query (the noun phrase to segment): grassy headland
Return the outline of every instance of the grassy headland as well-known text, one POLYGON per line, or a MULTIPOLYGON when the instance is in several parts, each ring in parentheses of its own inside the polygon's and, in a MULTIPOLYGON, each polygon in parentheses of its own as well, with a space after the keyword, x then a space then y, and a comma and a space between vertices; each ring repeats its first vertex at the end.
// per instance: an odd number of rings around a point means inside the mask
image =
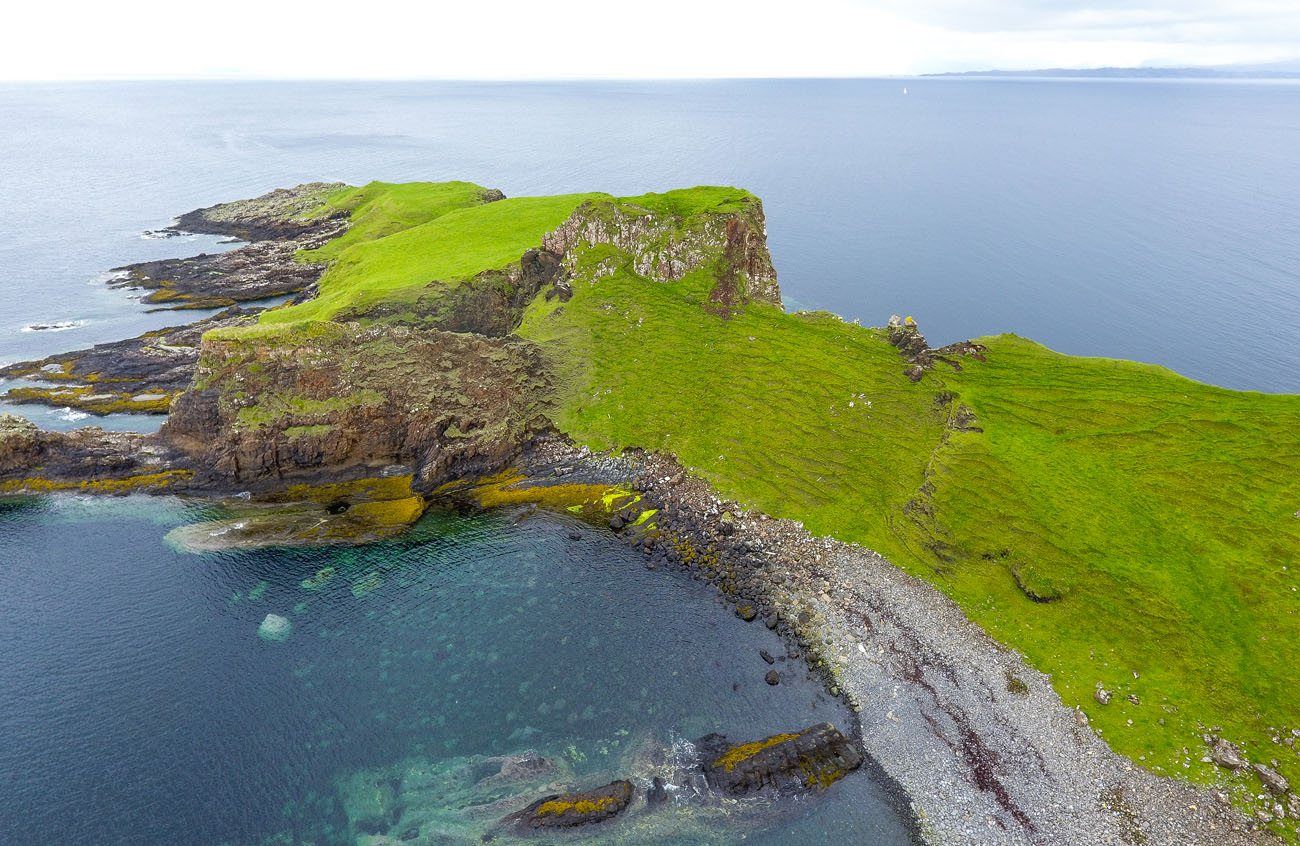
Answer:
MULTIPOLYGON (((636 271, 637 258, 613 243, 579 245, 567 255, 571 298, 538 296, 524 312, 518 334, 540 345, 554 373, 551 416, 560 429, 597 449, 668 449, 727 495, 779 517, 802 520, 810 531, 870 546, 951 596, 974 620, 1050 675, 1065 702, 1082 707, 1113 747, 1155 771, 1203 781, 1233 780, 1245 790, 1262 792, 1252 774, 1231 775, 1202 760, 1205 733, 1240 743, 1252 761, 1271 763, 1294 783, 1300 782, 1300 759, 1285 738, 1300 725, 1300 702, 1290 680, 1300 658, 1300 484, 1300 397, 1236 392, 1198 384, 1162 368, 1111 360, 1068 357, 1012 335, 985 339, 987 362, 966 361, 959 372, 942 363, 915 383, 883 330, 863 328, 828 314, 790 314, 763 302, 741 303, 723 313, 709 306, 727 262, 722 252, 674 280, 650 279, 636 271), (1107 706, 1093 698, 1098 683, 1114 695, 1107 706)), ((333 208, 351 209, 356 226, 313 256, 331 260, 317 300, 266 313, 257 327, 222 332, 254 334, 358 314, 380 302, 404 302, 515 262, 584 202, 595 198, 671 220, 677 228, 745 209, 754 198, 733 189, 705 188, 619 200, 596 194, 483 202, 479 186, 453 184, 415 186, 372 185, 330 198, 333 208)))

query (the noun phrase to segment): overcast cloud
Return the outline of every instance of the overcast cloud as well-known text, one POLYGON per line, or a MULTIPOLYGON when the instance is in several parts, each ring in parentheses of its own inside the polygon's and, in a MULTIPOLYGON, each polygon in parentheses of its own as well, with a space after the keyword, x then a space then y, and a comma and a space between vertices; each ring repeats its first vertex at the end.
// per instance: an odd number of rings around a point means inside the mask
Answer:
POLYGON ((125 0, 115 3, 74 1, 22 3, 8 10, 0 47, 0 79, 63 79, 159 77, 474 78, 478 79, 677 77, 856 76, 999 68, 1253 64, 1300 58, 1300 0, 1230 2, 1157 0, 1073 2, 1066 0, 645 0, 471 0, 413 3, 378 0, 294 2, 231 0, 213 7, 158 0, 125 0))

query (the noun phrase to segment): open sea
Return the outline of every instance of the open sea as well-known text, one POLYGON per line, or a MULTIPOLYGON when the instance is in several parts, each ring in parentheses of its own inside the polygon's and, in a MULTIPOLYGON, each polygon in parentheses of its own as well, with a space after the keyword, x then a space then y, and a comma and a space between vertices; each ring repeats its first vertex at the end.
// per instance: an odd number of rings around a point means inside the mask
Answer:
MULTIPOLYGON (((196 313, 148 313, 130 293, 105 287, 107 272, 126 263, 225 248, 216 238, 143 238, 186 210, 309 180, 471 180, 516 195, 600 189, 622 195, 704 183, 743 185, 764 198, 774 259, 788 308, 826 309, 878 326, 893 313, 914 315, 933 344, 1006 331, 1031 337, 1064 352, 1154 361, 1200 381, 1242 389, 1300 393, 1300 83, 1280 82, 910 79, 906 80, 525 84, 375 83, 163 83, 0 85, 0 363, 38 357, 193 319, 196 313)), ((783 684, 767 687, 759 650, 785 651, 770 631, 741 621, 681 574, 646 571, 639 556, 605 534, 553 517, 431 514, 402 539, 351 549, 182 553, 165 539, 171 529, 207 517, 214 506, 164 498, 100 500, 66 496, 0 500, 0 844, 335 844, 368 842, 357 815, 419 774, 449 784, 488 757, 536 749, 595 785, 625 772, 638 747, 721 731, 743 741, 825 720, 847 727, 848 715, 791 661, 782 663, 783 684), (272 612, 292 623, 284 641, 259 637, 259 624, 272 612)), ((803 844, 834 842, 903 846, 913 835, 886 782, 864 769, 812 803, 681 815, 626 842, 803 844)), ((159 421, 118 416, 102 421, 37 407, 21 409, 44 425, 154 428, 159 421)), ((459 832, 452 793, 429 811, 459 832)))

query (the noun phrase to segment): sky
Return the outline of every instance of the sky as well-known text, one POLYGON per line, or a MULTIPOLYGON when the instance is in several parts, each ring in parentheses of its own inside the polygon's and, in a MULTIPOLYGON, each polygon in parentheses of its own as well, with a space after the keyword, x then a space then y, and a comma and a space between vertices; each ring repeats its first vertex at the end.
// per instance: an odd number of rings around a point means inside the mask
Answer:
POLYGON ((1300 0, 1006 0, 475 0, 407 2, 392 0, 227 0, 219 4, 178 3, 173 0, 40 0, 11 4, 0 39, 0 80, 159 78, 381 78, 510 79, 870 76, 1001 68, 1254 64, 1300 58, 1300 0))

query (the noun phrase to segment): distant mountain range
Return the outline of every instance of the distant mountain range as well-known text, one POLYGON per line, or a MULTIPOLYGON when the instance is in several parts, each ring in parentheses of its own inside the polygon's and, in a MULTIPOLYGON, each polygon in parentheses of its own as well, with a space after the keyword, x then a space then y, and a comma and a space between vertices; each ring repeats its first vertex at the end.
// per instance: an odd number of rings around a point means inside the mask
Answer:
POLYGON ((1283 79, 1300 78, 1300 58, 1272 63, 1185 67, 1113 67, 1091 68, 1054 68, 1023 70, 1007 70, 997 69, 926 74, 922 76, 941 77, 1046 77, 1069 78, 1203 78, 1242 79, 1283 79))

